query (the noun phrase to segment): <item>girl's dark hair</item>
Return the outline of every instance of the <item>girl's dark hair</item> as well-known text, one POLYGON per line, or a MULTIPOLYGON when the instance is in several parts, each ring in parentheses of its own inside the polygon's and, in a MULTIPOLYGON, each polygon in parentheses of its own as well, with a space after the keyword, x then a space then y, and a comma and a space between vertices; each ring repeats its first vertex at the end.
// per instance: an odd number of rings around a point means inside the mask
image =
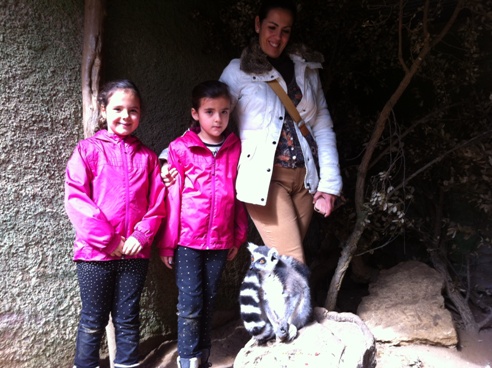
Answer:
POLYGON ((102 117, 101 108, 107 106, 112 95, 118 90, 127 90, 132 91, 141 103, 142 99, 139 91, 135 84, 132 81, 125 79, 107 82, 103 86, 99 92, 97 99, 97 103, 99 108, 98 125, 95 130, 96 131, 104 129, 107 129, 107 123, 106 119, 102 117))
MULTIPOLYGON (((201 104, 201 100, 204 98, 209 98, 213 99, 221 97, 226 97, 230 102, 232 99, 229 90, 228 86, 224 83, 217 80, 210 80, 201 83, 195 86, 192 91, 192 99, 191 97, 192 108, 198 111, 201 104)), ((192 118, 191 127, 198 127, 199 123, 192 118)))
POLYGON ((262 2, 260 7, 258 11, 258 16, 261 23, 267 16, 270 10, 275 9, 281 9, 289 11, 292 15, 293 19, 293 23, 295 23, 297 13, 297 9, 296 5, 293 1, 287 0, 266 0, 262 2))

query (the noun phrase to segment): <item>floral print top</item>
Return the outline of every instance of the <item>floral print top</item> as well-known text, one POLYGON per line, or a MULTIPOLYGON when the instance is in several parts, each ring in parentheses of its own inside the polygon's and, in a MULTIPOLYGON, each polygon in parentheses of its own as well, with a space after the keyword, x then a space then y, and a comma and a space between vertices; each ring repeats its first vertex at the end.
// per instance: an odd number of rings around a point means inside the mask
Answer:
MULTIPOLYGON (((304 158, 297 134, 294 125, 295 123, 292 117, 286 111, 283 125, 276 151, 274 165, 286 168, 300 168, 305 166, 304 158)), ((295 78, 292 79, 288 86, 288 95, 296 107, 302 98, 302 93, 296 82, 295 78)), ((318 156, 317 151, 317 146, 313 136, 310 134, 305 137, 311 148, 314 157, 316 161, 318 156)))

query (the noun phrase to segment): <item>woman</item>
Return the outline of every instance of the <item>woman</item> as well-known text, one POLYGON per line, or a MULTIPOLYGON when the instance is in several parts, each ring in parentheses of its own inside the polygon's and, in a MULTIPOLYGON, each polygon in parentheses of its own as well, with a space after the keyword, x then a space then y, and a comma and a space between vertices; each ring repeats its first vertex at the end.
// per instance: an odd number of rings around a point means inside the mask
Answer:
POLYGON ((233 59, 222 73, 220 80, 228 84, 235 104, 235 112, 242 144, 242 149, 236 186, 237 198, 246 203, 247 210, 266 245, 277 248, 281 254, 288 255, 304 262, 302 242, 310 223, 314 208, 326 217, 332 212, 336 197, 340 195, 342 186, 333 124, 325 100, 318 72, 323 58, 320 54, 309 52, 302 46, 288 46, 296 14, 296 7, 292 2, 284 0, 267 0, 262 5, 255 19, 255 29, 258 36, 243 52, 240 59, 233 59), (287 112, 279 97, 266 82, 277 80, 293 102, 308 127, 309 134, 304 136, 287 112))

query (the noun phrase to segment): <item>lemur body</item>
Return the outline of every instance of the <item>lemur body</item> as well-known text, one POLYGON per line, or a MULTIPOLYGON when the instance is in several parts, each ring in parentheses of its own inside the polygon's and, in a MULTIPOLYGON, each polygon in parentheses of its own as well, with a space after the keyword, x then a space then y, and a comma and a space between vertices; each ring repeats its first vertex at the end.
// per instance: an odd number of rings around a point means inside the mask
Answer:
POLYGON ((291 257, 279 255, 276 249, 249 243, 248 248, 251 254, 251 265, 241 286, 240 297, 241 316, 247 331, 261 344, 275 337, 280 341, 292 341, 297 335, 297 331, 309 322, 312 312, 311 296, 309 286, 309 270, 307 266, 291 257))

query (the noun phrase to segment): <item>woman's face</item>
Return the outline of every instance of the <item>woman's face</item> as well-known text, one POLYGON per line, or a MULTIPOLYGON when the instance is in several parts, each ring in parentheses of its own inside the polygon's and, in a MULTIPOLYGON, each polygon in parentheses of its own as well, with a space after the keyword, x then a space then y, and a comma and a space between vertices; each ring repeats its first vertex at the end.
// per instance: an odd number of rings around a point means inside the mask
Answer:
POLYGON ((278 58, 282 53, 289 41, 293 24, 293 17, 290 11, 278 8, 269 11, 267 17, 260 22, 258 15, 255 19, 255 29, 259 36, 259 43, 262 50, 266 55, 272 58, 278 58))

